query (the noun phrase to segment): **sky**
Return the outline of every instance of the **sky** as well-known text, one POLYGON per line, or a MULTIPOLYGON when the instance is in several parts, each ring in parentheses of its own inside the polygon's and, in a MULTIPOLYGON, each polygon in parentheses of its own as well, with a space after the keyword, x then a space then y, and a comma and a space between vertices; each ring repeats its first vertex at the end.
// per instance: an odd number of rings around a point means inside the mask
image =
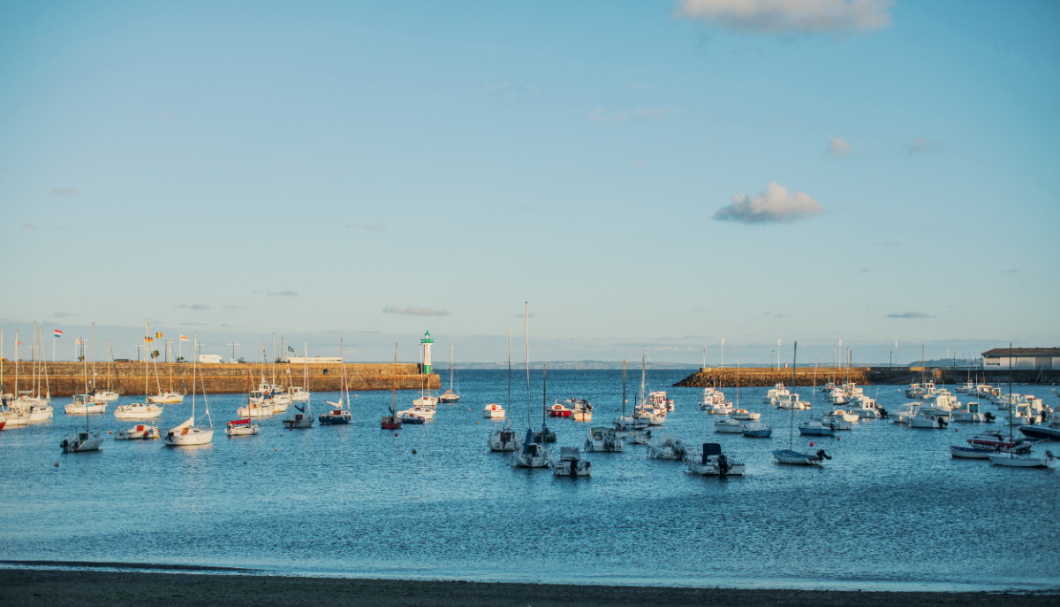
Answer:
POLYGON ((1050 1, 739 0, 456 2, 0 2, 0 242, 8 261, 0 266, 4 354, 38 322, 45 330, 45 351, 69 360, 95 322, 98 356, 134 358, 148 318, 153 333, 197 335, 206 352, 257 360, 275 335, 313 355, 336 356, 340 337, 348 360, 370 361, 417 360, 419 337, 430 329, 441 361, 455 342, 456 361, 503 362, 512 329, 516 361, 524 358, 524 303, 528 302, 531 360, 636 360, 720 364, 723 338, 726 363, 765 364, 780 357, 826 362, 849 347, 856 362, 886 362, 975 355, 995 346, 1060 346, 1060 247, 1056 246, 1060 217, 1060 3, 1050 1))

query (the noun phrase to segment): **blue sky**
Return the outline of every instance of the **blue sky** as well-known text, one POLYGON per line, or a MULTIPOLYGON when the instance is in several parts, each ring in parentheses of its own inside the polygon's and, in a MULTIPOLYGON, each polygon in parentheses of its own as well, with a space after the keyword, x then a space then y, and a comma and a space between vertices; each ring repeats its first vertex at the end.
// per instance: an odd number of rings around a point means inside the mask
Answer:
POLYGON ((439 342, 456 339, 459 361, 502 361, 510 326, 521 345, 523 301, 531 302, 531 357, 537 360, 636 359, 643 348, 657 361, 717 360, 724 336, 727 360, 768 363, 779 338, 788 361, 794 339, 806 357, 830 361, 838 339, 854 349, 855 360, 887 361, 897 340, 900 360, 975 352, 1012 341, 1023 346, 1057 345, 1059 195, 1060 3, 689 0, 682 2, 215 3, 0 3, 0 235, 9 260, 0 271, 5 354, 34 320, 76 337, 96 321, 100 340, 113 339, 116 357, 130 357, 145 318, 166 335, 195 332, 219 354, 232 339, 248 345, 276 334, 331 355, 342 335, 353 360, 386 360, 399 341, 402 360, 415 360, 418 337, 428 328, 439 342))

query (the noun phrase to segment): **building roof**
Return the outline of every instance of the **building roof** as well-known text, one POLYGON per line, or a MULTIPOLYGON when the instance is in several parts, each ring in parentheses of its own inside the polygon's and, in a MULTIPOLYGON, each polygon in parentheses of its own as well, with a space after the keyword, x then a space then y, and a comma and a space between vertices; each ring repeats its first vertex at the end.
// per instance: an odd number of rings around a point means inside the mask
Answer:
POLYGON ((1021 357, 1047 356, 1054 357, 1060 356, 1060 348, 996 348, 982 353, 983 358, 995 358, 1006 357, 1010 355, 1021 357))

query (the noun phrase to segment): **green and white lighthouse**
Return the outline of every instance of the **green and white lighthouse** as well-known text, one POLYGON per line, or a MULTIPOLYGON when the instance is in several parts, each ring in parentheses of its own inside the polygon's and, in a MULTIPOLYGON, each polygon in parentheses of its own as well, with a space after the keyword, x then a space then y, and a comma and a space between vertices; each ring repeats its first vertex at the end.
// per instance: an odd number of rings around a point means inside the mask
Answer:
POLYGON ((422 358, 422 374, 429 374, 433 373, 433 368, 431 356, 431 349, 434 342, 428 330, 426 331, 424 336, 421 340, 422 358))

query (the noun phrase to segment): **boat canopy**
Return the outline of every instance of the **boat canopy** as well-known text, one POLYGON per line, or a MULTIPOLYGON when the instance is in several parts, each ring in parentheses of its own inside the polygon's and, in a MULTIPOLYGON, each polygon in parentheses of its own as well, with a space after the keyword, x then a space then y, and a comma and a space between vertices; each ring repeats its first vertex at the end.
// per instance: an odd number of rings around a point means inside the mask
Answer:
POLYGON ((704 443, 702 446, 702 452, 704 456, 716 455, 720 455, 722 451, 720 444, 716 443, 704 443))
POLYGON ((579 449, 576 447, 569 447, 565 446, 560 448, 561 456, 561 460, 579 460, 579 449))

